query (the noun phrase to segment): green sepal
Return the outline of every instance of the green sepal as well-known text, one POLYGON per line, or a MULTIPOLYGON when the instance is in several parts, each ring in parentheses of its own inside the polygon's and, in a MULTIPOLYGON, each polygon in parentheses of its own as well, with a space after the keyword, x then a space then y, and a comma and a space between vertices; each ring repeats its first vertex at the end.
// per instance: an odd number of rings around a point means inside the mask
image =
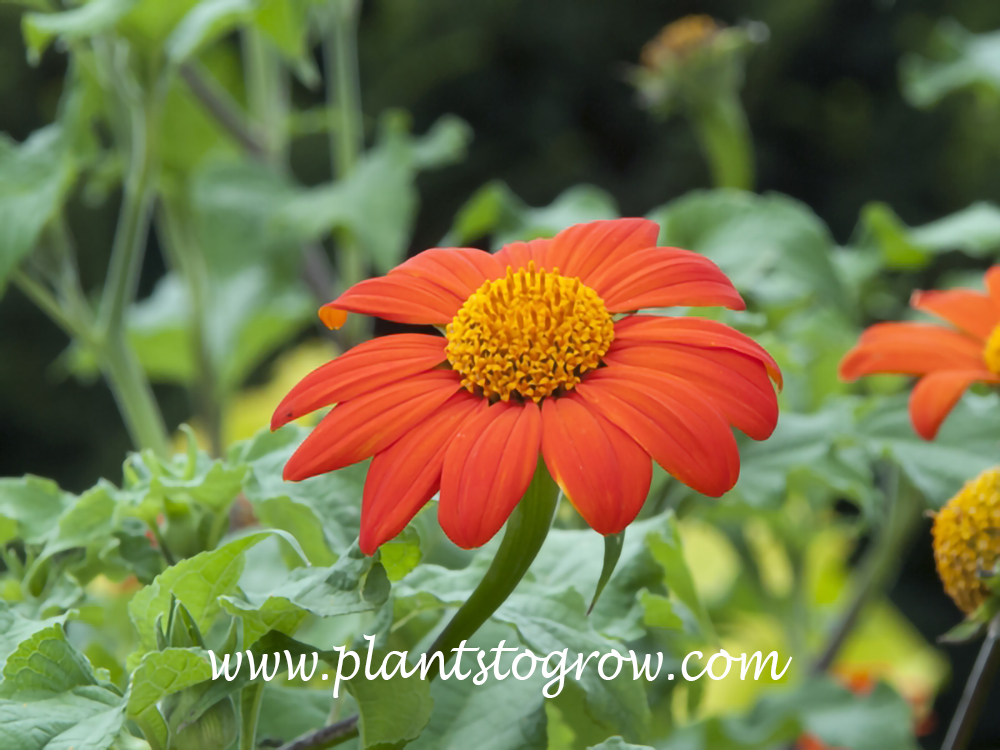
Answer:
POLYGON ((620 557, 624 543, 625 529, 617 534, 605 535, 604 540, 605 544, 603 566, 593 598, 587 611, 588 617, 594 608, 601 594, 612 576, 620 557))
POLYGON ((985 601, 971 614, 967 618, 944 634, 938 637, 936 642, 946 644, 962 644, 976 639, 982 635, 989 623, 1000 610, 1000 595, 994 594, 985 601))

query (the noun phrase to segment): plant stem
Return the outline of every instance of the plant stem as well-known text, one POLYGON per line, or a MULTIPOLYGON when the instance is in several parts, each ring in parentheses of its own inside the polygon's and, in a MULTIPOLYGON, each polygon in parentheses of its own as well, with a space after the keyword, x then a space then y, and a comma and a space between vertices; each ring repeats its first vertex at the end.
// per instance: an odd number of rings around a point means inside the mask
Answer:
POLYGON ((754 186, 754 165, 752 141, 745 113, 737 91, 708 99, 690 113, 691 122, 704 154, 709 163, 715 187, 752 190, 754 186))
POLYGON ((265 154, 265 146, 247 121, 239 106, 217 82, 196 63, 186 63, 180 67, 179 73, 193 94, 222 127, 252 156, 259 158, 265 154))
POLYGON ((154 395, 142 368, 127 342, 125 311, 134 299, 144 256, 156 191, 156 173, 158 162, 159 118, 164 89, 158 84, 152 92, 144 95, 140 104, 132 103, 128 146, 130 158, 118 224, 112 248, 111 260, 98 314, 95 350, 136 447, 151 449, 159 455, 169 455, 169 441, 165 425, 154 395))
POLYGON ((84 322, 76 319, 68 313, 47 288, 20 269, 14 269, 10 277, 13 283, 38 307, 70 337, 79 339, 86 344, 93 344, 93 333, 87 328, 84 322))
POLYGON ((965 687, 962 697, 942 746, 942 750, 965 750, 973 734, 978 718, 1000 665, 1000 614, 997 614, 991 621, 986 637, 965 687))
POLYGON ((262 152, 264 160, 280 171, 284 171, 288 140, 286 127, 288 106, 286 87, 282 78, 282 71, 275 51, 268 40, 254 27, 248 25, 242 33, 248 104, 252 119, 260 129, 263 147, 262 152))
MULTIPOLYGON (((328 106, 334 121, 330 128, 330 147, 333 176, 340 181, 352 173, 363 149, 363 129, 356 41, 357 29, 357 8, 355 0, 333 0, 330 5, 330 28, 323 41, 323 53, 326 72, 328 106)), ((342 290, 349 288, 366 277, 365 258, 356 238, 341 233, 337 240, 339 268, 342 290)), ((357 342, 366 337, 368 324, 364 316, 350 315, 344 331, 349 341, 357 342)))
POLYGON ((156 222, 162 229, 161 243, 170 264, 185 280, 191 299, 191 318, 189 322, 192 333, 192 346, 197 369, 197 382, 195 394, 208 436, 211 455, 220 456, 223 448, 221 400, 223 396, 218 385, 217 369, 211 356, 206 333, 208 325, 208 273, 204 258, 190 225, 187 214, 174 198, 165 195, 161 202, 156 222))
MULTIPOLYGON (((441 651, 445 663, 451 658, 452 650, 475 633, 484 622, 506 601, 529 568, 546 537, 558 505, 559 491, 543 462, 539 460, 534 477, 527 491, 509 518, 502 542, 489 568, 480 583, 435 641, 430 650, 431 655, 441 651)), ((431 677, 437 674, 436 668, 432 666, 431 677)))
POLYGON ((850 602, 830 634, 825 646, 812 665, 811 672, 815 675, 825 672, 834 662, 840 650, 855 626, 865 606, 895 575, 901 565, 904 550, 918 524, 921 508, 919 496, 906 485, 897 466, 892 465, 889 470, 887 485, 889 509, 885 525, 866 557, 858 576, 850 602))
MULTIPOLYGON (((441 665, 449 661, 455 648, 473 635, 512 593, 531 565, 546 538, 557 508, 560 494, 543 461, 539 459, 532 482, 509 518, 501 544, 489 568, 480 583, 438 636, 429 650, 429 662, 428 679, 433 680, 438 676, 441 665), (441 653, 442 659, 432 660, 433 654, 441 653)), ((358 718, 357 714, 339 722, 303 736, 283 746, 280 750, 308 750, 335 745, 357 735, 358 718)))

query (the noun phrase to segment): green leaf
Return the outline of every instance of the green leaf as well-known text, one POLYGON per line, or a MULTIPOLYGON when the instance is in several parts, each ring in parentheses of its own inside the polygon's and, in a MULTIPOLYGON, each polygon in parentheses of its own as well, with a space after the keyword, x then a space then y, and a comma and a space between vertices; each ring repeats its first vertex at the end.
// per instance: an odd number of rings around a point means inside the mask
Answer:
POLYGON ((560 194, 549 206, 538 208, 527 207, 502 181, 494 181, 480 188, 459 211, 450 232, 442 241, 443 246, 465 246, 490 234, 494 248, 509 242, 552 236, 571 225, 600 219, 618 218, 618 210, 612 197, 600 188, 588 185, 573 186, 560 194))
MULTIPOLYGON (((646 535, 654 531, 665 533, 672 522, 667 514, 632 523, 624 540, 618 562, 599 600, 588 617, 594 629, 608 636, 628 640, 642 637, 644 633, 642 626, 643 611, 638 598, 641 591, 648 589, 662 590, 662 569, 651 554, 645 542, 646 535)), ((604 537, 589 529, 576 531, 552 529, 530 572, 538 583, 554 593, 571 587, 586 599, 591 599, 603 571, 604 537)))
MULTIPOLYGON (((517 593, 510 597, 494 616, 495 620, 514 625, 522 642, 535 653, 544 655, 568 649, 567 664, 571 664, 579 655, 583 658, 595 651, 602 655, 614 650, 622 651, 616 643, 603 637, 593 630, 586 616, 584 599, 575 590, 568 590, 560 594, 542 596, 517 593)), ((651 719, 643 684, 633 679, 629 663, 623 663, 621 672, 615 680, 604 680, 598 674, 596 669, 586 668, 578 684, 586 693, 587 712, 597 721, 610 726, 627 737, 634 738, 644 735, 651 719)), ((597 667, 592 661, 589 667, 597 667)))
POLYGON ((177 66, 196 54, 200 49, 233 30, 238 25, 251 17, 256 4, 251 0, 204 0, 192 8, 171 32, 166 44, 167 58, 177 66))
POLYGON ((105 750, 110 747, 122 730, 124 719, 124 705, 120 696, 100 687, 84 687, 44 699, 27 702, 20 700, 0 700, 0 747, 22 750, 105 750))
POLYGON ((382 545, 379 549, 379 559, 385 569, 390 581, 400 581, 413 570, 419 563, 421 559, 420 536, 413 526, 407 526, 398 536, 382 545))
POLYGON ((703 633, 710 636, 714 633, 714 628, 707 612, 696 591, 693 578, 685 560, 682 543, 676 524, 671 524, 667 533, 653 532, 647 536, 647 543, 653 556, 662 567, 664 572, 664 580, 672 595, 688 608, 698 622, 703 633))
POLYGON ((86 583, 103 568, 100 556, 112 539, 116 501, 112 494, 115 489, 106 483, 102 482, 82 495, 61 514, 55 529, 49 531, 47 543, 25 575, 25 584, 31 589, 37 588, 33 583, 35 576, 45 573, 47 562, 57 555, 75 549, 85 550, 81 561, 70 566, 70 570, 81 583, 86 583))
POLYGON ((331 567, 296 568, 289 573, 286 579, 267 592, 245 592, 243 597, 221 596, 220 603, 227 611, 244 620, 244 642, 249 645, 272 628, 291 635, 308 612, 321 617, 331 617, 373 610, 382 605, 388 597, 388 582, 383 568, 354 546, 331 567))
POLYGON ((165 697, 212 679, 212 669, 206 652, 196 648, 168 648, 161 651, 153 651, 146 654, 132 674, 127 705, 127 715, 140 725, 149 740, 151 732, 161 747, 167 747, 169 737, 166 721, 157 704, 165 697))
POLYGON ((75 165, 68 152, 61 129, 55 125, 37 131, 21 145, 0 132, 0 294, 2 294, 8 276, 35 247, 45 227, 58 213, 74 181, 76 174, 75 165))
POLYGON ((58 486, 50 480, 29 475, 21 478, 0 478, 0 545, 17 538, 28 544, 42 544, 57 524, 61 514, 72 503, 72 496, 60 490, 58 486))
POLYGON ((22 29, 31 60, 36 63, 53 39, 58 36, 72 40, 96 35, 111 28, 137 4, 138 0, 91 0, 85 4, 63 12, 51 13, 27 13, 22 20, 22 29))
POLYGON ((135 594, 128 606, 129 615, 140 637, 140 652, 156 649, 155 623, 158 616, 166 612, 172 595, 185 606, 202 632, 207 631, 221 610, 220 597, 234 590, 243 568, 243 552, 269 535, 262 532, 237 539, 216 550, 205 552, 180 562, 162 573, 152 583, 135 594))
MULTIPOLYGON (((402 747, 407 741, 416 739, 427 724, 431 714, 433 703, 429 681, 421 679, 418 672, 405 679, 398 671, 388 681, 380 677, 371 681, 363 677, 345 683, 347 689, 358 704, 359 713, 360 747, 365 748, 377 748, 402 747)), ((375 650, 372 664, 381 664, 387 653, 375 650)))
POLYGON ((380 136, 375 147, 366 153, 353 172, 344 180, 303 191, 277 211, 275 218, 276 226, 286 233, 297 232, 302 240, 318 239, 338 228, 350 233, 370 255, 378 273, 385 273, 404 259, 419 198, 414 183, 418 167, 418 156, 423 156, 425 164, 437 165, 458 159, 463 153, 469 137, 468 125, 456 118, 441 118, 421 140, 410 135, 408 119, 397 112, 382 119, 380 136), (432 149, 426 147, 427 141, 435 145, 432 149), (420 150, 422 140, 426 148, 420 150))
POLYGON ((8 656, 3 671, 4 680, 0 689, 5 697, 20 698, 24 695, 55 694, 68 692, 74 688, 99 684, 89 660, 67 642, 62 624, 56 623, 36 632, 28 639, 24 641, 8 656))
POLYGON ((28 619, 22 616, 7 602, 0 600, 0 665, 4 665, 11 654, 15 652, 21 643, 31 638, 39 632, 58 624, 66 623, 67 615, 62 615, 41 620, 28 619))
POLYGON ((841 398, 829 401, 822 410, 809 414, 782 411, 775 433, 766 441, 746 441, 741 447, 741 472, 737 484, 728 496, 755 508, 780 506, 791 491, 810 498, 816 508, 845 497, 854 499, 862 510, 871 510, 877 496, 872 484, 868 458, 850 451, 856 429, 852 415, 858 406, 852 398, 841 398))
POLYGON ((793 306, 811 299, 827 306, 847 310, 846 294, 838 270, 831 260, 834 244, 827 227, 807 206, 789 197, 775 193, 762 196, 735 190, 714 190, 693 192, 649 213, 649 218, 661 224, 661 245, 683 247, 704 254, 718 264, 739 290, 764 306, 793 306))
POLYGON ((910 420, 905 395, 879 400, 871 411, 862 417, 857 427, 858 433, 870 451, 877 456, 887 456, 898 464, 908 479, 924 496, 931 507, 939 507, 962 488, 965 482, 997 463, 995 414, 997 409, 996 396, 979 397, 969 394, 953 409, 933 442, 923 440, 915 433, 910 420))
POLYGON ((952 19, 943 19, 936 27, 933 41, 940 54, 933 60, 913 55, 903 59, 900 69, 903 92, 911 103, 919 107, 932 106, 951 93, 964 90, 1000 94, 1000 32, 973 34, 952 19))
POLYGON ((308 433, 307 429, 294 425, 289 425, 272 434, 265 430, 250 440, 235 446, 230 453, 230 461, 251 465, 244 491, 262 524, 286 530, 299 541, 313 565, 328 565, 341 553, 351 547, 360 532, 360 504, 367 463, 359 464, 299 482, 287 482, 282 479, 283 468, 288 459, 308 433))
MULTIPOLYGON (((543 690, 545 680, 537 668, 529 679, 522 682, 510 676, 505 680, 489 678, 481 685, 475 685, 471 679, 460 681, 455 678, 437 680, 432 683, 430 692, 434 707, 428 724, 418 739, 407 746, 412 750, 465 750, 473 747, 479 750, 543 750, 547 747, 543 690)), ((486 650, 497 647, 501 639, 517 642, 508 628, 487 623, 467 645, 486 650)), ((501 673, 509 673, 515 654, 505 651, 498 667, 501 673)), ((490 664, 494 656, 490 653, 485 663, 490 664)), ((473 674, 479 671, 474 664, 473 674)), ((470 669, 467 662, 463 669, 470 669)))
POLYGON ((679 630, 683 628, 683 620, 674 612, 668 597, 647 592, 643 592, 640 599, 644 609, 643 623, 648 627, 655 627, 674 630, 679 630))
MULTIPOLYGON (((314 307, 298 286, 276 280, 262 267, 246 267, 241 271, 233 270, 226 276, 214 275, 209 279, 209 302, 206 318, 207 347, 221 380, 223 393, 234 391, 261 362, 305 325, 315 314, 314 307)), ((154 381, 187 384, 193 383, 197 373, 196 350, 190 323, 192 312, 186 283, 176 274, 168 273, 159 280, 152 294, 130 307, 127 316, 129 339, 145 371, 154 381)), ((75 348, 69 364, 77 374, 91 378, 98 373, 97 362, 92 352, 75 348)))
POLYGON ((269 683, 265 685, 258 725, 258 740, 273 739, 287 742, 306 733, 320 728, 326 724, 330 711, 331 698, 328 690, 315 690, 287 687, 269 683))
POLYGON ((909 227, 884 203, 871 203, 863 208, 859 230, 861 243, 872 242, 880 251, 885 265, 891 268, 911 269, 924 267, 938 254, 957 250, 973 257, 992 257, 1000 246, 1000 207, 988 202, 977 202, 958 212, 918 227, 909 227))
POLYGON ((912 730, 912 710, 908 703, 885 684, 879 684, 870 695, 856 696, 844 688, 825 681, 806 685, 797 700, 805 729, 830 747, 848 747, 854 750, 883 750, 887 748, 902 750, 914 750, 919 747, 912 730))

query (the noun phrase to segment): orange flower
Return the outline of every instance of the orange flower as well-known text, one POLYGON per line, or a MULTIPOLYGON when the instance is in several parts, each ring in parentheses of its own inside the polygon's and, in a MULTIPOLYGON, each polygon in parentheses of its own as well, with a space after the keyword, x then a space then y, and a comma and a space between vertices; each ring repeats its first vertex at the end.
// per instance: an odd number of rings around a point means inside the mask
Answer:
POLYGON ((657 224, 638 218, 575 225, 553 238, 511 243, 494 254, 471 248, 427 249, 382 277, 360 282, 319 311, 326 323, 340 326, 349 312, 372 315, 400 323, 438 326, 446 335, 399 334, 364 342, 305 377, 276 408, 272 429, 326 405, 337 404, 287 462, 283 476, 293 481, 332 471, 374 455, 363 492, 360 548, 367 554, 399 533, 432 495, 440 491, 438 518, 445 533, 462 548, 479 547, 495 535, 526 491, 541 452, 547 468, 586 521, 602 535, 618 533, 635 518, 649 491, 652 458, 678 479, 701 493, 719 497, 736 483, 740 461, 731 424, 755 439, 766 439, 776 426, 777 402, 771 379, 781 384, 775 361, 751 339, 720 323, 706 319, 629 314, 641 308, 719 305, 742 310, 745 304, 726 276, 708 259, 687 250, 656 247, 657 224))
POLYGON ((985 275, 987 293, 961 289, 957 290, 914 292, 910 305, 915 309, 930 313, 951 324, 954 328, 915 322, 892 322, 876 324, 865 331, 856 346, 846 354, 840 365, 840 376, 848 381, 870 374, 898 374, 920 376, 910 396, 910 415, 916 432, 925 440, 933 440, 944 419, 970 385, 977 382, 1000 384, 1000 264, 988 270, 985 275))

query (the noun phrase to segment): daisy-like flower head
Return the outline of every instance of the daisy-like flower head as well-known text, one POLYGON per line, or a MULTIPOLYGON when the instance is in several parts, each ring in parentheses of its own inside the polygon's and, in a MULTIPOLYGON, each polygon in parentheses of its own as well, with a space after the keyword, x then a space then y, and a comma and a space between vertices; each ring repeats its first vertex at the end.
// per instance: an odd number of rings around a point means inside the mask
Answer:
POLYGON ((989 469, 971 481, 936 514, 932 530, 934 555, 938 572, 947 593, 965 614, 972 614, 991 594, 981 575, 992 572, 1000 556, 1000 469, 989 469))
POLYGON ((705 495, 720 496, 735 485, 740 458, 731 425, 755 439, 766 439, 776 426, 777 402, 771 379, 780 384, 778 365, 757 343, 726 325, 702 318, 637 315, 639 309, 678 306, 722 306, 743 310, 743 301, 726 276, 710 260, 687 250, 656 247, 658 225, 639 218, 574 225, 553 238, 508 244, 495 254, 469 248, 430 248, 381 277, 361 282, 321 309, 320 315, 331 328, 341 326, 348 312, 372 315, 400 323, 437 326, 446 335, 400 334, 366 341, 308 375, 279 404, 272 420, 272 429, 322 407, 337 404, 286 463, 284 478, 297 481, 373 457, 363 493, 360 547, 367 555, 398 534, 431 497, 440 491, 438 518, 445 533, 462 548, 482 546, 500 529, 529 486, 539 457, 585 520, 602 535, 620 532, 636 517, 649 491, 653 459, 679 480, 705 495))
POLYGON ((945 418, 971 383, 1000 384, 1000 266, 994 266, 985 273, 986 293, 962 289, 942 291, 917 291, 911 298, 911 307, 934 315, 948 323, 951 327, 915 322, 889 322, 876 324, 864 331, 855 347, 846 354, 840 365, 840 374, 843 379, 854 380, 862 376, 876 374, 901 374, 921 377, 911 393, 909 405, 910 416, 916 432, 925 440, 933 440, 945 418))

